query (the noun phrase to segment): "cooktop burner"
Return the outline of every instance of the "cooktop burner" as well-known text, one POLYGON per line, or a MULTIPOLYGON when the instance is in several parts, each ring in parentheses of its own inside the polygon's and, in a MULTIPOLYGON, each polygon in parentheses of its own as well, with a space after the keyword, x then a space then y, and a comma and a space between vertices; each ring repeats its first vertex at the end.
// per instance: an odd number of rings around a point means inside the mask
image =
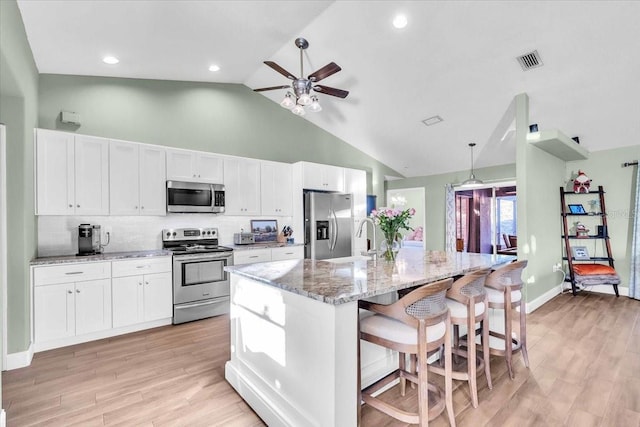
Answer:
POLYGON ((218 245, 218 230, 215 228, 183 228, 181 229, 166 229, 162 231, 163 248, 176 253, 196 253, 219 252, 227 252, 234 249, 218 245))

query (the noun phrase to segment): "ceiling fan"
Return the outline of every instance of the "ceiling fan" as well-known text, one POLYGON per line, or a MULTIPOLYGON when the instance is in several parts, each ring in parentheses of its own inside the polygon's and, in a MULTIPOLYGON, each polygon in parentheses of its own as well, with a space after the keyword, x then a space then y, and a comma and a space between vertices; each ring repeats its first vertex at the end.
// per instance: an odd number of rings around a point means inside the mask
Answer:
POLYGON ((307 78, 303 78, 303 50, 307 49, 310 43, 305 39, 299 36, 294 43, 299 48, 300 54, 300 79, 272 61, 264 61, 265 64, 292 81, 291 85, 286 85, 253 89, 257 92, 282 89, 293 89, 293 93, 287 92, 283 100, 280 105, 298 115, 304 115, 305 111, 304 107, 308 106, 310 111, 317 112, 322 110, 317 98, 313 91, 345 99, 350 92, 322 85, 314 85, 318 82, 340 71, 341 67, 332 62, 312 73, 307 78))

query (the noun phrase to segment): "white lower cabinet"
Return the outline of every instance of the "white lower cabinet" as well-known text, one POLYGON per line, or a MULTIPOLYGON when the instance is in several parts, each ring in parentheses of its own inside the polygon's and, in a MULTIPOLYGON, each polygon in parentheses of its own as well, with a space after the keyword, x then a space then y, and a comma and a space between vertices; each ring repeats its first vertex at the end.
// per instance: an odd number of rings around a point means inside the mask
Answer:
POLYGON ((271 261, 277 261, 295 259, 304 259, 304 246, 292 246, 288 247, 271 248, 271 261))
POLYGON ((171 323, 173 311, 172 298, 172 256, 156 257, 85 263, 73 263, 32 267, 34 314, 34 350, 40 351, 84 342, 171 323))
POLYGON ((112 281, 113 303, 113 327, 120 327, 172 317, 173 308, 172 301, 172 274, 171 257, 120 261, 113 261, 113 277, 112 281))
POLYGON ((105 279, 36 286, 34 293, 34 305, 35 317, 34 325, 36 342, 40 343, 73 336, 111 329, 111 279, 105 279))

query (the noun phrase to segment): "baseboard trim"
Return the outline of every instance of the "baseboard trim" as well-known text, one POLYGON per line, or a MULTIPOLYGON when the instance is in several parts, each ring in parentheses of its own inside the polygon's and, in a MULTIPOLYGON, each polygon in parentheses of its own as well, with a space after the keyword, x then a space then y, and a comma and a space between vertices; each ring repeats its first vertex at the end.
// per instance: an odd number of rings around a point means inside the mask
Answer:
POLYGON ((6 370, 11 370, 26 367, 30 365, 33 358, 34 352, 34 347, 32 342, 26 351, 14 353, 7 354, 6 365, 6 370))
POLYGON ((562 292, 562 288, 560 284, 559 286, 555 286, 540 296, 531 301, 526 303, 526 313, 529 314, 536 310, 562 292))
POLYGON ((6 413, 4 409, 3 408, 0 412, 0 427, 6 427, 6 413))
MULTIPOLYGON (((588 286, 581 290, 598 293, 614 295, 616 294, 612 285, 592 285, 588 286)), ((629 287, 624 287, 618 286, 619 296, 629 296, 629 287)))

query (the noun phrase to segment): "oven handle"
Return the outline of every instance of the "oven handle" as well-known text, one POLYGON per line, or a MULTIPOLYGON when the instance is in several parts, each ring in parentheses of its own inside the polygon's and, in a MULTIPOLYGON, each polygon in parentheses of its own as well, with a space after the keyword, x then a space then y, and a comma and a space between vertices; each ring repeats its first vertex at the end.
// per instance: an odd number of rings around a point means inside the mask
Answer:
POLYGON ((211 252, 203 254, 181 255, 174 255, 174 260, 177 261, 210 260, 221 259, 229 259, 234 255, 230 250, 229 252, 219 253, 211 253, 211 252))
POLYGON ((215 304, 226 301, 229 301, 229 297, 220 297, 222 298, 217 298, 212 300, 208 300, 203 302, 199 302, 191 304, 189 304, 173 305, 176 310, 193 308, 208 305, 215 304))

